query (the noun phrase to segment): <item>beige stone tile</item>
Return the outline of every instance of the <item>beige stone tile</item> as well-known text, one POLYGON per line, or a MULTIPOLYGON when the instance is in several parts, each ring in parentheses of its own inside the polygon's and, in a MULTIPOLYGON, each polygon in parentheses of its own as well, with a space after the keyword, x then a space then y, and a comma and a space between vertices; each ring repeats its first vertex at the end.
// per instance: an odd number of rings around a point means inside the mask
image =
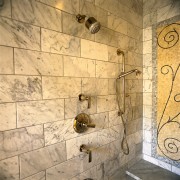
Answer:
POLYGON ((58 0, 58 3, 57 0, 36 0, 50 6, 55 7, 53 8, 59 9, 72 14, 76 14, 79 13, 79 0, 58 0))
POLYGON ((148 28, 143 29, 143 41, 153 40, 152 39, 152 27, 148 27, 148 28))
POLYGON ((126 93, 139 93, 143 92, 143 85, 142 80, 135 79, 133 80, 126 80, 126 84, 125 88, 127 89, 125 89, 126 93))
POLYGON ((60 164, 52 167, 46 170, 46 180, 51 180, 68 179, 73 178, 75 176, 83 172, 83 162, 79 156, 77 157, 76 157, 60 164))
POLYGON ((95 60, 92 60, 83 58, 79 58, 67 56, 65 56, 63 57, 64 61, 64 76, 81 77, 95 77, 95 60))
POLYGON ((83 113, 92 114, 96 113, 97 109, 96 111, 97 104, 96 100, 96 96, 91 96, 91 105, 89 109, 88 106, 88 102, 86 101, 80 102, 78 98, 71 98, 65 99, 65 119, 69 118, 73 118, 77 116, 76 115, 83 112, 83 113))
POLYGON ((143 17, 143 28, 146 28, 151 26, 157 22, 157 12, 155 11, 153 12, 152 12, 148 14, 143 17))
POLYGON ((63 162, 66 161, 66 150, 65 143, 63 142, 61 143, 43 148, 36 150, 20 155, 20 177, 23 178, 27 177, 31 175, 46 169, 55 165, 63 162), (44 161, 41 160, 43 159, 44 161), (33 163, 33 167, 32 165, 33 163))
POLYGON ((1 179, 15 180, 19 180, 19 166, 18 157, 16 156, 14 157, 0 161, 0 171, 1 179))
POLYGON ((129 23, 128 22, 127 29, 127 35, 131 37, 140 41, 142 41, 142 29, 129 23))
POLYGON ((95 34, 95 41, 100 43, 102 44, 106 44, 110 46, 118 47, 118 37, 119 33, 108 28, 102 27, 101 28, 99 32, 95 34))
POLYGON ((73 36, 77 36, 82 38, 90 40, 94 40, 94 35, 90 33, 90 31, 85 27, 84 23, 78 23, 75 17, 76 16, 65 12, 62 12, 62 21, 63 33, 65 33, 73 36))
POLYGON ((121 55, 117 55, 117 50, 119 49, 111 46, 108 46, 108 59, 110 62, 121 63, 122 65, 123 60, 123 56, 121 55))
POLYGON ((152 130, 152 120, 148 118, 145 118, 144 116, 143 121, 143 128, 144 130, 148 130, 148 131, 152 130))
POLYGON ((14 47, 18 47, 23 48, 35 50, 40 50, 40 28, 23 23, 13 20, 1 17, 0 20, 0 26, 1 34, 3 34, 0 39, 0 45, 10 46, 14 47))
POLYGON ((36 100, 41 99, 41 78, 37 76, 22 76, 6 75, 2 75, 4 76, 0 76, 0 98, 1 96, 0 101, 1 103, 4 102, 24 101, 29 100, 36 100))
POLYGON ((117 110, 117 106, 116 97, 115 95, 110 95, 108 96, 98 96, 97 99, 97 112, 103 112, 117 110))
POLYGON ((39 125, 40 126, 36 126, 18 129, 13 130, 9 131, 0 132, 0 143, 1 141, 0 150, 0 159, 4 159, 10 157, 15 156, 19 154, 39 148, 43 147, 44 143, 43 136, 43 127, 39 125))
POLYGON ((146 105, 151 105, 152 107, 152 93, 143 93, 143 104, 146 105))
POLYGON ((0 65, 1 63, 0 70, 0 74, 13 74, 14 71, 13 66, 13 48, 0 46, 0 55, 1 53, 0 60, 0 65))
POLYGON ((152 70, 153 72, 152 67, 148 66, 150 67, 144 67, 143 70, 143 79, 145 80, 149 79, 150 81, 152 78, 152 70))
POLYGON ((116 111, 110 111, 109 114, 109 127, 121 124, 122 122, 122 120, 120 116, 118 116, 118 110, 114 110, 116 111))
POLYGON ((125 64, 137 66, 142 66, 143 64, 143 58, 142 54, 135 53, 130 51, 129 50, 127 56, 125 60, 125 64))
POLYGON ((143 54, 148 54, 152 53, 152 40, 147 41, 143 42, 143 54))
POLYGON ((4 4, 0 11, 0 16, 2 16, 6 17, 11 18, 11 1, 10 0, 6 0, 5 2, 4 0, 4 4))
POLYGON ((76 78, 60 77, 43 77, 42 79, 43 93, 43 97, 44 99, 61 98, 78 97, 78 96, 81 92, 81 80, 80 78, 76 78))
POLYGON ((121 50, 125 50, 125 51, 129 50, 129 40, 130 42, 129 38, 130 39, 127 35, 121 34, 119 34, 119 39, 118 46, 121 50))
POLYGON ((14 51, 15 69, 15 73, 18 74, 38 75, 47 75, 62 76, 63 74, 63 60, 61 55, 52 54, 48 53, 44 53, 35 51, 24 50, 20 49, 15 49, 14 51))
POLYGON ((152 119, 152 106, 150 106, 144 105, 143 108, 143 116, 147 118, 152 119))
POLYGON ((42 29, 41 32, 41 39, 42 51, 54 53, 61 54, 76 56, 80 56, 80 42, 79 38, 72 36, 61 33, 60 33, 53 31, 45 29, 42 29))
POLYGON ((116 79, 109 79, 108 82, 109 80, 108 87, 109 95, 115 95, 116 93, 116 79))
POLYGON ((180 15, 180 1, 175 1, 170 4, 157 10, 157 22, 160 22, 176 16, 179 15, 180 15))
POLYGON ((54 30, 61 32, 62 31, 61 22, 61 11, 59 10, 43 4, 36 1, 28 0, 29 1, 13 0, 12 3, 12 18, 18 20, 18 21, 22 21, 28 23, 42 27, 54 30))
POLYGON ((82 92, 85 94, 92 95, 90 96, 104 95, 108 95, 108 79, 91 78, 83 78, 82 81, 82 92))
POLYGON ((127 21, 124 20, 119 17, 114 15, 115 14, 109 13, 108 14, 108 28, 109 28, 115 31, 119 32, 123 34, 126 34, 127 36, 127 29, 128 25, 127 21))
POLYGON ((16 127, 16 108, 15 103, 9 103, 5 104, 0 104, 0 120, 1 118, 0 125, 0 131, 3 131, 11 129, 15 129, 16 127))
POLYGON ((113 63, 108 62, 96 61, 96 77, 101 78, 115 78, 119 75, 120 71, 120 69, 121 69, 119 64, 113 63))
POLYGON ((108 61, 108 50, 107 45, 102 44, 86 40, 82 39, 81 40, 81 56, 85 58, 96 59, 106 61, 108 61))
POLYGON ((143 92, 152 92, 152 80, 143 80, 143 92))
POLYGON ((22 102, 17 104, 17 125, 18 127, 22 127, 40 124, 61 120, 65 119, 64 118, 64 100, 62 99, 58 99, 54 100, 50 100, 36 101, 22 102))
POLYGON ((45 180, 45 171, 43 171, 39 173, 31 176, 27 178, 23 179, 24 180, 45 180))
POLYGON ((147 67, 145 66, 151 66, 152 68, 152 54, 150 53, 151 54, 147 54, 143 55, 143 66, 147 67))

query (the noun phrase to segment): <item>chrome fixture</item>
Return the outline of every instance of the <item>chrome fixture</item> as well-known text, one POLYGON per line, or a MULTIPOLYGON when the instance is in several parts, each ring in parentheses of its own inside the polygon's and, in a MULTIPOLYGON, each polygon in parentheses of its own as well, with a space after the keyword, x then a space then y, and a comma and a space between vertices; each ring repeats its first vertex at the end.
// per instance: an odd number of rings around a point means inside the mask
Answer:
POLYGON ((79 94, 79 101, 82 101, 80 102, 87 100, 88 102, 88 110, 91 106, 91 96, 88 96, 83 94, 79 94))
POLYGON ((78 133, 82 133, 84 132, 89 128, 95 128, 95 124, 91 124, 90 122, 91 122, 90 116, 84 113, 80 113, 82 114, 79 114, 75 117, 73 125, 74 130, 78 133))
POLYGON ((4 4, 4 0, 0 0, 0 10, 2 8, 4 4))
POLYGON ((80 152, 84 152, 89 155, 89 164, 92 160, 92 153, 90 149, 88 149, 86 145, 82 144, 80 147, 80 152))
POLYGON ((86 17, 88 16, 78 14, 76 17, 76 20, 80 23, 84 23, 85 21, 85 23, 86 28, 91 32, 89 33, 93 34, 97 33, 100 29, 101 25, 100 26, 100 22, 99 22, 93 17, 86 17))

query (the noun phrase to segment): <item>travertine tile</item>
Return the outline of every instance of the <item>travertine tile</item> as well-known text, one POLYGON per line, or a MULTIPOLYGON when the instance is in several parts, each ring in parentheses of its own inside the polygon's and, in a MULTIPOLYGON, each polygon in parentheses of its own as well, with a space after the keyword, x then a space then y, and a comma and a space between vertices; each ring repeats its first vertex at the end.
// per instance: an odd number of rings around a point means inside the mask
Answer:
POLYGON ((96 61, 96 77, 101 78, 117 78, 118 74, 119 76, 120 70, 121 69, 119 64, 113 63, 108 62, 96 61), (113 72, 112 70, 113 68, 113 72))
POLYGON ((20 177, 23 178, 24 178, 31 175, 46 169, 57 164, 64 162, 66 159, 66 150, 65 143, 63 142, 61 143, 43 148, 33 151, 20 155, 20 177), (33 167, 32 165, 33 163, 33 167))
POLYGON ((33 0, 27 0, 23 1, 19 0, 12 0, 12 18, 14 19, 28 23, 42 27, 54 30, 61 32, 62 31, 61 22, 61 11, 59 10, 43 4, 33 0))
POLYGON ((42 51, 54 53, 61 54, 77 56, 80 56, 80 42, 79 38, 72 36, 61 33, 60 33, 53 31, 45 29, 42 29, 41 32, 41 37, 42 51))
POLYGON ((103 112, 116 110, 117 108, 116 96, 114 95, 110 95, 108 96, 98 96, 97 99, 97 112, 103 112))
POLYGON ((15 157, 7 159, 0 161, 0 178, 3 180, 19 180, 19 165, 18 158, 16 155, 15 157))
POLYGON ((142 41, 142 29, 129 23, 128 22, 127 29, 127 35, 131 37, 140 41, 142 41))
POLYGON ((73 36, 77 36, 85 39, 94 40, 94 35, 90 33, 90 32, 84 25, 84 23, 80 24, 82 23, 77 23, 77 21, 74 14, 73 15, 65 12, 62 12, 62 19, 63 33, 65 33, 73 36))
POLYGON ((45 172, 43 171, 39 173, 24 179, 22 180, 45 180, 45 172))
POLYGON ((74 158, 69 160, 58 165, 52 167, 46 170, 46 180, 56 180, 63 179, 61 180, 69 179, 83 172, 83 168, 81 159, 80 157, 76 157, 74 158))
POLYGON ((0 125, 0 131, 3 131, 11 129, 15 129, 16 127, 16 108, 15 103, 9 103, 5 104, 0 104, 0 119, 1 117, 0 125))
POLYGON ((78 114, 83 112, 88 114, 92 114, 96 113, 97 109, 96 111, 97 104, 96 100, 96 96, 91 96, 91 106, 92 107, 88 108, 88 101, 86 101, 80 102, 78 98, 71 98, 65 99, 65 119, 70 118, 74 118, 78 114))
POLYGON ((20 49, 15 49, 14 51, 15 69, 15 73, 18 74, 37 75, 47 75, 62 76, 63 74, 63 63, 62 56, 60 55, 52 54, 48 53, 44 53, 35 51, 24 50, 20 49))
POLYGON ((83 58, 79 58, 67 56, 65 56, 63 57, 64 61, 64 76, 81 77, 95 77, 95 60, 92 60, 83 58))
POLYGON ((64 100, 62 99, 57 99, 55 100, 50 100, 38 101, 22 102, 17 104, 17 125, 18 127, 22 127, 40 124, 50 122, 61 120, 65 119, 64 118, 64 100))
POLYGON ((58 0, 58 3, 57 0, 36 0, 38 1, 51 6, 57 9, 59 9, 67 12, 72 14, 76 14, 79 13, 79 0, 58 0))
POLYGON ((86 40, 82 39, 81 40, 81 56, 86 58, 95 59, 106 61, 108 61, 108 50, 107 45, 102 44, 86 40))
MULTIPOLYGON (((136 53, 129 51, 128 52, 127 56, 125 60, 125 64, 137 66, 140 66, 142 67, 143 63, 143 60, 142 51, 141 54, 136 53)), ((138 68, 140 67, 136 67, 138 68)))
POLYGON ((133 80, 128 80, 124 81, 126 82, 126 87, 125 85, 126 89, 125 88, 126 92, 127 93, 141 93, 143 90, 143 85, 142 80, 139 80, 135 79, 133 80))
POLYGON ((40 50, 40 28, 23 23, 13 20, 1 17, 0 20, 0 28, 1 34, 3 34, 0 39, 0 45, 10 46, 14 47, 18 47, 23 48, 35 50, 40 50))
POLYGON ((151 26, 157 22, 157 12, 155 11, 151 13, 144 16, 143 19, 143 28, 146 28, 151 26))
POLYGON ((82 92, 85 94, 89 94, 90 96, 103 95, 108 95, 108 79, 91 78, 83 78, 82 81, 82 92))
POLYGON ((180 1, 173 1, 175 2, 170 2, 172 3, 168 5, 157 10, 157 22, 160 22, 176 16, 179 15, 180 15, 180 1))
POLYGON ((2 16, 6 17, 11 18, 11 0, 2 1, 4 2, 4 4, 0 11, 0 16, 2 16))
POLYGON ((127 21, 124 20, 119 17, 114 15, 115 14, 108 13, 108 28, 109 28, 115 31, 119 32, 123 34, 126 34, 127 36, 127 21))
POLYGON ((0 46, 0 55, 1 53, 0 60, 0 65, 1 63, 0 70, 0 74, 13 74, 13 70, 14 72, 13 67, 13 48, 6 47, 0 46))
POLYGON ((118 46, 121 50, 125 50, 125 51, 129 50, 129 40, 130 42, 129 38, 130 39, 127 35, 121 34, 119 34, 119 38, 117 39, 119 39, 118 46))
POLYGON ((60 98, 79 97, 78 96, 81 92, 81 80, 80 78, 76 78, 60 77, 42 77, 43 94, 43 98, 45 99, 60 98))
POLYGON ((2 75, 4 76, 0 76, 0 98, 1 96, 0 101, 1 103, 4 102, 24 101, 29 100, 36 100, 41 99, 41 78, 37 76, 26 76, 2 75))
MULTIPOLYGON (((108 89, 109 95, 115 95, 116 93, 116 79, 109 79, 108 82, 108 89)), ((119 71, 119 73, 120 73, 120 72, 119 71)))
POLYGON ((32 126, 34 127, 29 127, 25 128, 17 129, 9 131, 0 132, 0 159, 3 159, 20 154, 28 151, 42 147, 43 147, 44 143, 43 136, 43 127, 41 126, 32 126))

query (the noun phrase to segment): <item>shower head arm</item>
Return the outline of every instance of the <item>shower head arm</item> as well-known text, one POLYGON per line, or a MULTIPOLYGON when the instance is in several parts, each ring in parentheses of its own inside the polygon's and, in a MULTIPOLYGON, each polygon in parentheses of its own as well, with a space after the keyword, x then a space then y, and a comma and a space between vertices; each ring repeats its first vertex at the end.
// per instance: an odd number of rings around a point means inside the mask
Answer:
POLYGON ((77 22, 82 23, 84 23, 86 17, 87 16, 78 14, 77 16, 76 14, 76 18, 77 22))

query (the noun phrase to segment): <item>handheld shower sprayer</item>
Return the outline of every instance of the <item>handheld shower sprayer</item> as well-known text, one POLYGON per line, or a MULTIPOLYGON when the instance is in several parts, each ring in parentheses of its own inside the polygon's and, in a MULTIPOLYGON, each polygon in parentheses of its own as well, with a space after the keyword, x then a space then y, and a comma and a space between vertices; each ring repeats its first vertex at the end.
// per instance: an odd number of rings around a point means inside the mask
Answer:
POLYGON ((88 16, 78 14, 76 17, 76 20, 80 23, 84 23, 85 21, 85 23, 86 28, 91 32, 89 33, 93 34, 97 33, 100 29, 101 25, 100 26, 100 22, 99 22, 93 17, 86 17, 88 16))

